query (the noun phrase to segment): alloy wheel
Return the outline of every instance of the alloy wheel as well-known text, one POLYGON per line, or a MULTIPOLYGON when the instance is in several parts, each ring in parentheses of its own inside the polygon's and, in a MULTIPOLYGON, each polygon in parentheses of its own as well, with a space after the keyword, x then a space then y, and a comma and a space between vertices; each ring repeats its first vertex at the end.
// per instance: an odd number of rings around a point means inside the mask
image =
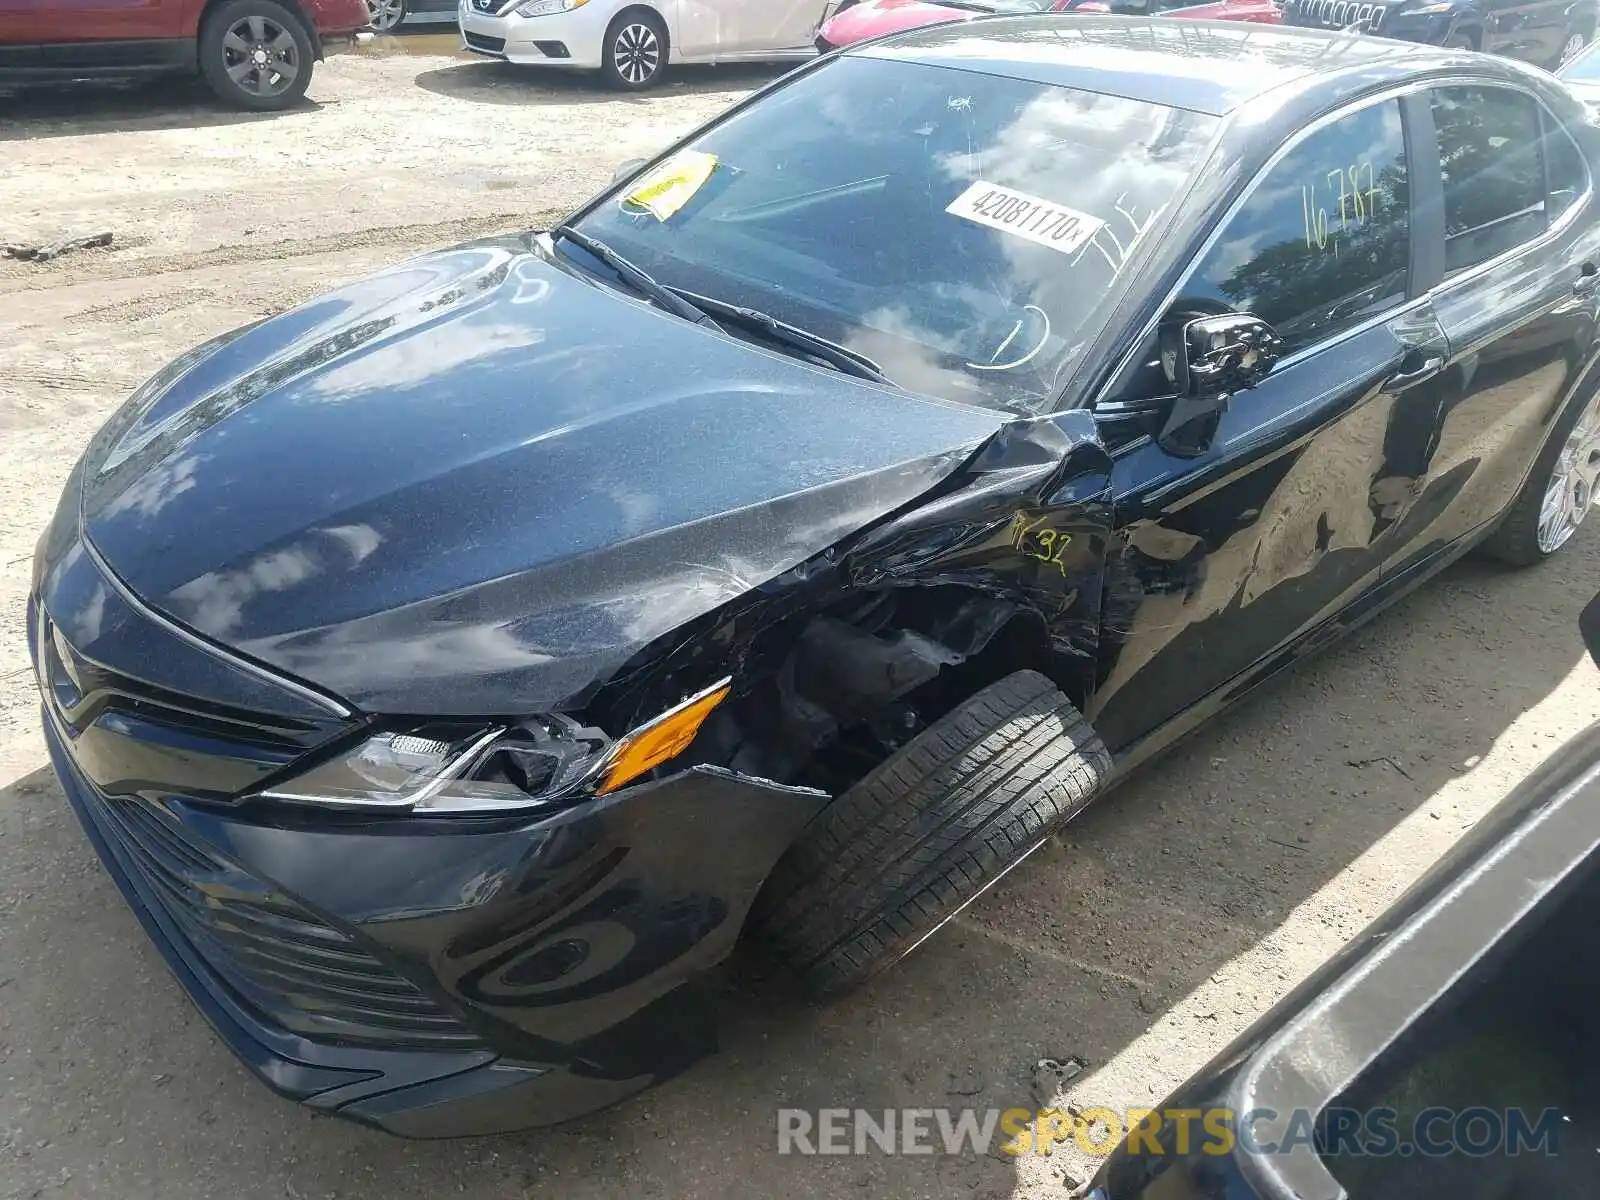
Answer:
POLYGON ((376 32, 387 32, 395 28, 405 16, 403 0, 366 0, 371 26, 376 32))
POLYGON ((1587 405, 1568 437, 1558 457, 1547 486, 1540 512, 1537 535, 1539 549, 1547 555, 1563 546, 1583 521, 1595 499, 1596 484, 1600 477, 1600 393, 1587 405))
POLYGON ((1568 35, 1562 45, 1560 53, 1560 62, 1564 64, 1576 57, 1587 46, 1587 40, 1581 32, 1574 31, 1568 35))
POLYGON ((243 91, 254 96, 268 98, 283 94, 294 84, 302 68, 300 52, 293 36, 288 30, 267 17, 253 14, 234 23, 223 38, 226 75, 243 91))
POLYGON ((630 85, 638 86, 649 80, 659 69, 661 58, 661 45, 655 30, 649 24, 633 23, 624 26, 620 29, 613 44, 612 55, 618 75, 630 85))

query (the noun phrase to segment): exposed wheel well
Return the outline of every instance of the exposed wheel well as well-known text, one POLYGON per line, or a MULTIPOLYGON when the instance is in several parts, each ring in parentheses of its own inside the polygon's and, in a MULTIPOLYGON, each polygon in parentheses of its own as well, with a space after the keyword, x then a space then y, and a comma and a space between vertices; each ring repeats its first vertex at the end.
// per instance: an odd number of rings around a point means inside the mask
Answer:
POLYGON ((1082 680, 1071 656, 1058 653, 1043 617, 1025 604, 975 587, 951 584, 850 590, 823 603, 793 607, 783 612, 744 612, 678 642, 698 650, 687 656, 673 652, 601 689, 582 716, 616 736, 693 692, 729 675, 735 680, 735 698, 714 713, 696 741, 692 759, 780 782, 815 787, 836 795, 864 776, 890 754, 982 689, 1024 668, 1042 672, 1080 706, 1082 680))

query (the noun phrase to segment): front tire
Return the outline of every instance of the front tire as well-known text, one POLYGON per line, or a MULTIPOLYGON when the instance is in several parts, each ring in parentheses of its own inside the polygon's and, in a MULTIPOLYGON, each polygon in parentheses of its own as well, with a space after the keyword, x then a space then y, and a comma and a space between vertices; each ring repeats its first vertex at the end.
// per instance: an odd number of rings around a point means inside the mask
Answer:
POLYGON ((271 0, 228 0, 209 15, 199 35, 199 61, 205 80, 218 97, 232 106, 254 111, 279 111, 298 103, 309 85, 314 63, 314 53, 310 34, 299 16, 271 0))
POLYGON ((637 91, 646 89, 656 84, 665 72, 668 54, 668 35, 664 24, 656 14, 640 10, 632 10, 619 15, 608 28, 604 42, 602 74, 611 86, 620 90, 637 91))
POLYGON ((1600 479, 1600 389, 1572 403, 1563 414, 1503 522, 1481 547, 1484 553, 1512 566, 1526 567, 1546 560, 1566 545, 1590 511, 1600 479))
POLYGON ((752 919, 757 936, 813 997, 850 990, 903 957, 970 903, 1085 806, 1110 775, 1111 756, 1070 700, 1037 671, 1019 671, 976 693, 895 753, 826 808, 781 859, 758 900, 752 919))

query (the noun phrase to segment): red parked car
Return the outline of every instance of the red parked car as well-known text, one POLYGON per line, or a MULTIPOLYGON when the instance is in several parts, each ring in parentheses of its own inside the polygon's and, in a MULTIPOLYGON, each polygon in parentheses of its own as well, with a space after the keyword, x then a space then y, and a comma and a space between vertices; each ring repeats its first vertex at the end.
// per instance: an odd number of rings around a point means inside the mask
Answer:
POLYGON ((371 20, 365 0, 129 0, 0 0, 0 85, 94 77, 129 77, 168 72, 199 73, 220 98, 236 107, 260 111, 283 109, 297 102, 307 89, 316 60, 352 46, 371 20))
POLYGON ((1162 14, 1192 19, 1222 19, 1276 24, 1281 20, 1276 0, 1217 0, 1207 3, 1194 3, 1190 0, 844 0, 818 31, 816 45, 823 52, 864 40, 923 26, 954 22, 1003 13, 1058 12, 1120 13, 1130 15, 1162 14))

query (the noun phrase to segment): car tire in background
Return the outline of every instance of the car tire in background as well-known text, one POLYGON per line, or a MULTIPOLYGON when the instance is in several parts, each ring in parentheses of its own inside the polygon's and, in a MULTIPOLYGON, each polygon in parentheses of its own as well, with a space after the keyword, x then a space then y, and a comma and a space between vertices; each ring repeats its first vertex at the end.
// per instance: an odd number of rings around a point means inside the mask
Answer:
POLYGON ((619 13, 607 29, 603 50, 602 74, 611 86, 624 90, 643 90, 657 83, 665 71, 668 57, 668 34, 662 19, 650 9, 636 8, 619 13))
POLYGON ((1066 696, 1039 672, 1024 669, 979 691, 916 737, 822 810, 775 867, 752 912, 752 929, 767 954, 796 975, 804 991, 817 997, 846 992, 907 954, 1005 874, 1086 805, 1110 775, 1111 758, 1099 738, 1066 696))
POLYGON ((251 111, 275 111, 290 107, 301 99, 309 84, 316 59, 311 37, 300 16, 272 0, 227 0, 207 15, 200 32, 198 48, 200 68, 210 88, 225 103, 251 111))
POLYGON ((1600 390, 1592 389, 1570 401, 1503 522, 1480 547, 1485 555, 1514 566, 1529 566, 1545 560, 1566 545, 1590 511, 1600 473, 1600 390))
POLYGON ((384 33, 390 32, 399 26, 405 19, 408 13, 407 0, 365 0, 369 14, 371 27, 375 32, 384 33))

